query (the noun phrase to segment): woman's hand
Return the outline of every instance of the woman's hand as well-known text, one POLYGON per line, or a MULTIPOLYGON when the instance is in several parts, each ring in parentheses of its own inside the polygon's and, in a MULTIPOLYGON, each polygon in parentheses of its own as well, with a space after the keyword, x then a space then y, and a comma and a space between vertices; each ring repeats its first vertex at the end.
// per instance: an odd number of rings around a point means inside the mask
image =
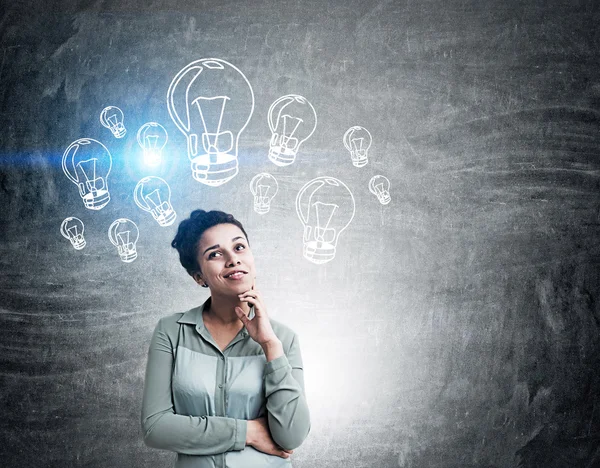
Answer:
POLYGON ((267 418, 263 416, 263 417, 253 420, 249 420, 247 427, 246 445, 252 445, 255 449, 268 454, 277 456, 288 459, 293 450, 285 450, 275 444, 272 438, 268 427, 267 418))
POLYGON ((255 282, 251 289, 237 296, 241 302, 246 302, 253 306, 255 315, 252 319, 249 319, 240 307, 235 307, 235 311, 238 317, 244 324, 251 338, 263 347, 273 345, 279 341, 272 328, 267 313, 266 308, 263 302, 261 294, 255 288, 255 282))

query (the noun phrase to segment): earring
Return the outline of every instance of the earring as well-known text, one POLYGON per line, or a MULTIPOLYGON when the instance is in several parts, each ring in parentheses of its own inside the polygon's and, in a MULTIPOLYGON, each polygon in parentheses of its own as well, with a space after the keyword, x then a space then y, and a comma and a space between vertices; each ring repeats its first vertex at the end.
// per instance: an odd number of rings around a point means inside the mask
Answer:
POLYGON ((208 286, 205 282, 201 284, 202 287, 207 288, 208 288, 208 286))

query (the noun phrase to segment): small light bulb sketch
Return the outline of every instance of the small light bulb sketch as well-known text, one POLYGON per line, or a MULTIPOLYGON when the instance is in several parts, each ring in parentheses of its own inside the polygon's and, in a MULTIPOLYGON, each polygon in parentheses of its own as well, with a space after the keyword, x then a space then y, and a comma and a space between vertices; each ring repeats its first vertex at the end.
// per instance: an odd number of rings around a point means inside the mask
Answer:
POLYGON ((101 111, 100 117, 100 121, 103 126, 109 129, 112 133, 114 137, 119 138, 124 137, 126 133, 126 129, 124 125, 124 117, 123 113, 119 107, 113 106, 108 106, 101 111))
POLYGON ((315 109, 307 99, 299 95, 291 94, 278 98, 270 107, 268 113, 268 124, 272 133, 268 158, 278 166, 286 166, 294 163, 298 151, 303 143, 314 133, 317 123, 317 117, 315 109))
POLYGON ((108 236, 111 243, 116 247, 121 260, 126 263, 133 262, 137 257, 136 243, 137 243, 139 236, 139 230, 136 224, 132 221, 126 218, 119 218, 110 225, 108 232, 108 236))
POLYGON ((72 143, 64 152, 62 160, 62 167, 65 174, 78 188, 85 207, 94 210, 101 210, 110 200, 110 195, 108 189, 108 177, 112 164, 111 154, 103 144, 96 140, 88 138, 81 138, 72 143))
POLYGON ((333 177, 326 176, 313 179, 303 186, 296 197, 296 211, 304 227, 303 236, 303 254, 305 258, 316 264, 323 264, 334 259, 340 234, 351 222, 355 213, 355 201, 351 191, 344 183, 333 177))
POLYGON ((161 163, 162 157, 162 151, 168 140, 168 136, 167 132, 163 126, 155 122, 149 122, 140 127, 137 133, 137 140, 143 152, 144 163, 150 166, 157 166, 161 163))
POLYGON ((84 224, 79 218, 75 217, 68 217, 62 221, 60 229, 62 236, 69 240, 74 249, 79 250, 83 249, 86 245, 86 241, 83 235, 84 229, 84 224))
POLYGON ((372 142, 372 137, 369 131, 363 127, 359 126, 353 126, 346 131, 343 137, 343 142, 347 150, 350 152, 352 163, 356 167, 364 167, 368 162, 368 151, 372 142))
POLYGON ((372 194, 376 195, 379 202, 383 205, 388 204, 391 200, 389 191, 390 187, 390 182, 385 176, 381 175, 376 175, 370 179, 369 184, 369 189, 372 194))
POLYGON ((250 189, 254 197, 254 210, 259 214, 264 214, 269 212, 272 201, 278 191, 278 184, 276 179, 269 173, 260 173, 253 177, 250 184, 250 189))
POLYGON ((170 201, 171 191, 169 186, 166 181, 159 177, 154 176, 150 176, 142 179, 138 182, 134 190, 134 200, 137 206, 143 210, 150 213, 160 226, 164 227, 173 224, 176 218, 176 213, 173 208, 170 201))
POLYGON ((188 154, 194 179, 208 186, 219 186, 227 182, 238 174, 238 146, 240 137, 249 122, 254 110, 254 95, 250 83, 246 77, 238 68, 224 60, 209 58, 192 62, 178 72, 170 84, 167 94, 167 107, 173 122, 186 137, 188 154))

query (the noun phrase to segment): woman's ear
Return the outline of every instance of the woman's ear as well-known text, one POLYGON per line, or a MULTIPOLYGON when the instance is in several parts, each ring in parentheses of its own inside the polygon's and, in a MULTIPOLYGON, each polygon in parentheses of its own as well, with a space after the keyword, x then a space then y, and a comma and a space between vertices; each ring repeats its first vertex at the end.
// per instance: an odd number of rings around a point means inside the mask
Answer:
POLYGON ((197 272, 193 274, 193 278, 196 282, 198 284, 201 286, 205 283, 204 282, 203 280, 200 272, 197 272))

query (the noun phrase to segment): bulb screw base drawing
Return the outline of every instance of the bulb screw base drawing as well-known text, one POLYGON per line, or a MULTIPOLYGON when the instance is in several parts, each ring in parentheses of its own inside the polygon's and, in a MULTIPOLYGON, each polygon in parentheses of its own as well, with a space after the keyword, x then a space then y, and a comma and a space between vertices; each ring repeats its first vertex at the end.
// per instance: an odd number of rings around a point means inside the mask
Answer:
POLYGON ((129 250, 125 252, 119 252, 120 259, 124 262, 127 263, 133 262, 137 257, 137 251, 135 250, 129 250))
POLYGON ((287 148, 281 151, 281 147, 274 146, 269 149, 268 159, 272 162, 277 165, 281 167, 289 165, 294 163, 296 157, 297 151, 287 148))
POLYGON ((110 129, 113 134, 114 137, 117 138, 122 138, 125 136, 126 132, 125 126, 120 128, 112 128, 110 129))
POLYGON ((389 193, 385 193, 387 194, 379 195, 378 198, 379 202, 383 205, 384 205, 388 204, 391 200, 391 197, 389 193))
POLYGON ((254 211, 259 214, 265 214, 269 212, 270 208, 270 204, 267 204, 255 201, 254 206, 254 211))
POLYGON ((192 175, 195 180, 209 186, 219 186, 227 182, 237 175, 238 171, 238 163, 237 158, 228 154, 219 154, 216 158, 216 162, 213 161, 215 155, 205 154, 193 159, 191 165, 192 175))
POLYGON ((160 226, 164 227, 173 224, 176 218, 176 213, 173 209, 163 213, 157 216, 154 216, 154 213, 152 213, 154 218, 160 226))
POLYGON ((353 151, 351 152, 351 156, 352 164, 356 167, 364 167, 368 162, 368 156, 365 154, 360 154, 359 152, 353 151))
POLYGON ((100 210, 109 203, 110 199, 110 193, 105 190, 100 190, 95 192, 95 194, 90 193, 85 195, 83 198, 83 201, 86 208, 94 210, 100 210))
POLYGON ((79 250, 83 249, 86 245, 86 243, 85 239, 81 238, 83 239, 70 239, 73 247, 74 249, 79 250))
POLYGON ((336 251, 336 247, 332 244, 324 242, 316 241, 312 241, 308 242, 305 242, 303 246, 303 254, 306 259, 316 264, 323 264, 328 262, 334 259, 336 251))

